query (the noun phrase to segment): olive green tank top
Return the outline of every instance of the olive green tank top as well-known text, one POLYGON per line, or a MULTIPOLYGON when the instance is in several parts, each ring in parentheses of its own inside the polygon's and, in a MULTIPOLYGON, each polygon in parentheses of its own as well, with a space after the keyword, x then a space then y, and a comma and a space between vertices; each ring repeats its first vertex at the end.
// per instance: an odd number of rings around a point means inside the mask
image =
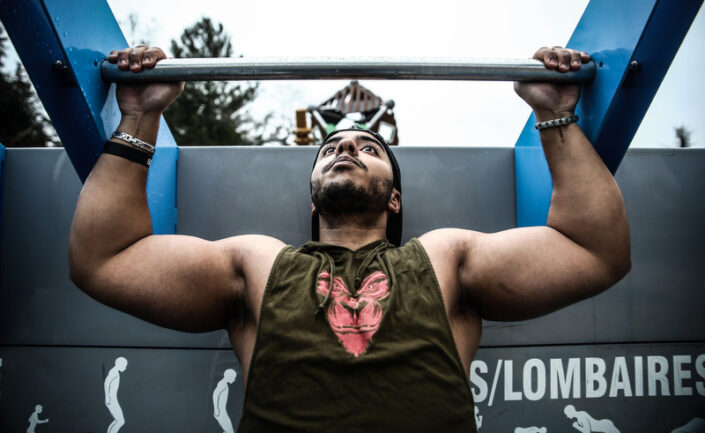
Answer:
POLYGON ((471 390, 451 333, 439 286, 427 255, 418 240, 414 239, 402 247, 396 249, 384 240, 372 243, 355 251, 312 241, 297 249, 288 246, 278 256, 273 266, 263 298, 256 341, 250 367, 242 417, 238 432, 333 432, 337 433, 412 432, 476 432, 471 390))

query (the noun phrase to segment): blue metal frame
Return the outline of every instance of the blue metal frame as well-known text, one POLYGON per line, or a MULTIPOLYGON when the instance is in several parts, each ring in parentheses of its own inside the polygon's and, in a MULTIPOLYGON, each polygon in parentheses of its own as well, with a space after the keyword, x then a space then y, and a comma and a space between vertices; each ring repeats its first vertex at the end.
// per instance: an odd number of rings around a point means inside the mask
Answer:
MULTIPOLYGON (((584 86, 576 112, 581 118, 580 125, 612 173, 616 171, 640 123, 703 1, 696 0, 591 0, 566 47, 589 52, 599 66, 595 82, 584 86), (638 67, 629 67, 633 61, 638 62, 638 67)), ((516 144, 515 157, 517 220, 517 226, 545 225, 553 186, 538 134, 534 127, 535 117, 531 114, 516 144)))
MULTIPOLYGON (((0 17, 26 69, 81 180, 84 181, 101 153, 103 144, 119 123, 120 115, 114 96, 114 86, 105 85, 100 77, 99 64, 111 50, 128 45, 106 1, 76 0, 0 0, 0 17), (68 68, 58 72, 54 65, 58 60, 68 68)), ((176 168, 179 150, 163 119, 158 140, 158 149, 148 177, 147 191, 154 232, 159 234, 174 233, 176 229, 176 168)))

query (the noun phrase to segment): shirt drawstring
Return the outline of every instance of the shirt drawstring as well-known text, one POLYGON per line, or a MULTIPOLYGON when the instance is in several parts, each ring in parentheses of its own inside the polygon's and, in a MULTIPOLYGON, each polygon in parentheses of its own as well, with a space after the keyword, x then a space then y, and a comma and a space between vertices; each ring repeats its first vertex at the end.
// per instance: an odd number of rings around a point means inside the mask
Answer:
POLYGON ((394 273, 390 271, 391 265, 387 256, 377 253, 382 271, 388 276, 389 280, 388 286, 390 293, 395 284, 395 278, 394 273))
POLYGON ((327 263, 329 270, 329 282, 328 291, 325 296, 323 300, 320 302, 315 311, 314 316, 316 316, 325 309, 330 298, 332 292, 334 288, 335 270, 335 265, 334 261, 330 255, 325 252, 315 251, 313 254, 321 258, 321 264, 317 273, 317 275, 321 275, 322 271, 327 263))
POLYGON ((379 253, 382 249, 386 249, 388 245, 386 241, 384 241, 379 244, 366 255, 361 264, 358 268, 355 274, 354 285, 355 295, 361 284, 362 274, 367 268, 373 259, 377 258, 379 261, 379 253))
MULTIPOLYGON (((383 241, 370 251, 366 255, 355 273, 354 286, 353 291, 355 296, 362 282, 362 275, 367 269, 375 258, 379 262, 383 272, 389 277, 389 289, 391 290, 394 285, 395 279, 389 270, 391 267, 386 256, 381 254, 390 245, 387 241, 383 241)), ((324 299, 318 305, 314 314, 316 316, 326 308, 329 302, 334 286, 335 263, 331 256, 324 251, 314 251, 313 254, 321 258, 321 264, 317 273, 319 276, 326 265, 329 267, 329 287, 324 299)))

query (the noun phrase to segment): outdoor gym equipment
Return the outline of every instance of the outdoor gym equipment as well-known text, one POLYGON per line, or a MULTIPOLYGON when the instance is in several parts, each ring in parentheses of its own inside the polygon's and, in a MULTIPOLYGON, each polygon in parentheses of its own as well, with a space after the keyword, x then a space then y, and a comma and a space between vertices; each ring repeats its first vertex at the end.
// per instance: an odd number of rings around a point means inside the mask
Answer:
POLYGON ((418 58, 401 58, 397 59, 379 58, 296 58, 285 59, 269 58, 183 58, 162 60, 151 69, 146 69, 138 73, 120 70, 117 65, 102 61, 101 72, 103 80, 111 82, 180 81, 316 79, 378 79, 524 81, 567 82, 591 82, 595 79, 596 65, 592 60, 578 70, 563 73, 547 69, 540 61, 529 59, 418 58))

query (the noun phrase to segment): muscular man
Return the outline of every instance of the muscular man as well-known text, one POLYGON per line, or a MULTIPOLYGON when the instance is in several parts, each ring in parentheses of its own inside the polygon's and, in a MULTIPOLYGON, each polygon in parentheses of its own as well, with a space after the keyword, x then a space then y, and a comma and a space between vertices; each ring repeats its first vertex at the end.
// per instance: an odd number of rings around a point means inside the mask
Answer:
MULTIPOLYGON (((483 320, 521 320, 539 316, 604 291, 624 276, 630 267, 630 240, 624 204, 615 181, 575 122, 541 130, 541 138, 552 176, 554 188, 547 225, 488 234, 458 229, 437 229, 400 246, 402 214, 401 173, 392 152, 381 137, 362 130, 337 131, 325 139, 315 159, 311 179, 314 240, 296 249, 268 236, 246 235, 211 242, 187 236, 152 234, 145 190, 147 167, 113 154, 102 154, 85 184, 77 204, 70 240, 71 277, 80 288, 99 301, 156 324, 185 331, 202 332, 225 328, 243 368, 246 396, 239 431, 367 431, 475 431, 473 407, 467 372, 479 343, 483 320)), ((155 143, 161 113, 179 94, 184 84, 118 85, 117 98, 123 116, 118 130, 151 144, 155 143)), ((570 117, 579 98, 579 85, 524 83, 514 85, 517 92, 533 109, 539 121, 570 117)), ((108 60, 134 72, 151 67, 166 55, 157 48, 139 47, 112 52, 108 60)), ((562 72, 579 69, 589 58, 586 53, 557 48, 542 48, 533 57, 562 72)))

